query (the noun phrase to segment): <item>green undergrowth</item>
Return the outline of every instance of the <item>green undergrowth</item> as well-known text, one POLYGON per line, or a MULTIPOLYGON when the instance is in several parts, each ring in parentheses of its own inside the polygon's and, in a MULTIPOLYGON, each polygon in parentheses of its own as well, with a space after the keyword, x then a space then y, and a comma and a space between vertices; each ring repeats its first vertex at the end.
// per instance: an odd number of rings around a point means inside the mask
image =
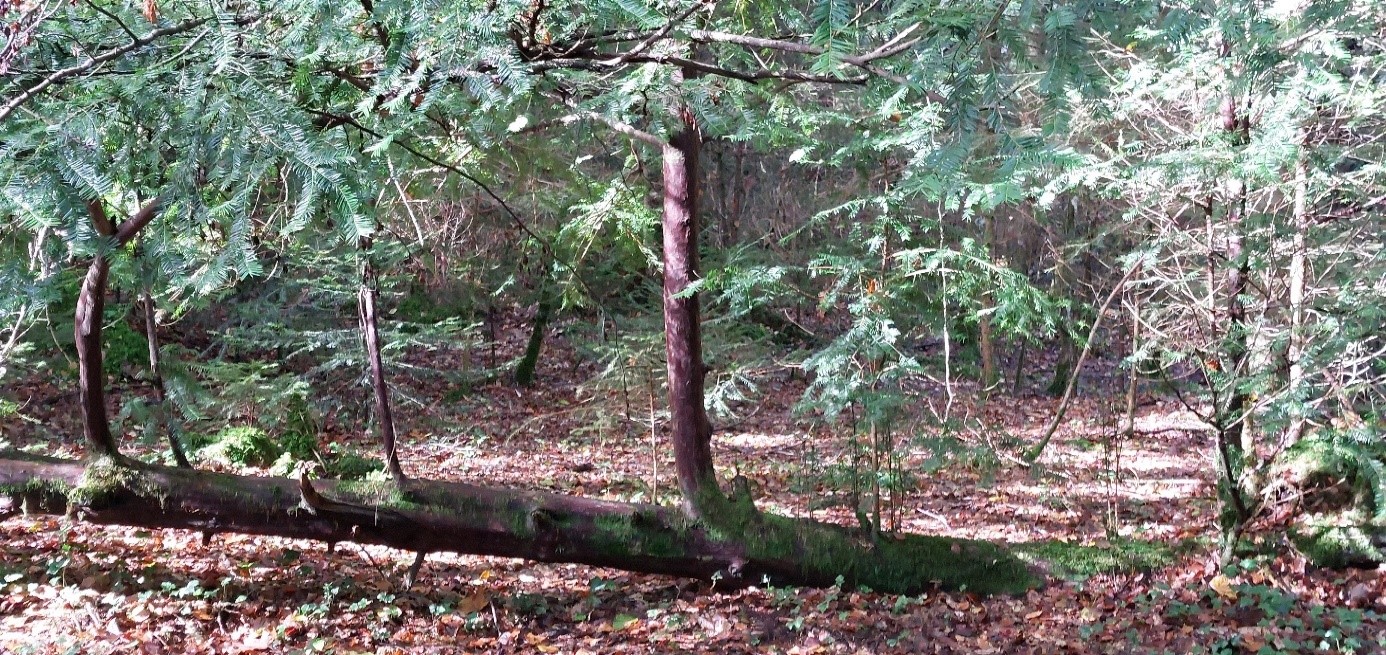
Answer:
POLYGON ((1051 575, 1057 578, 1080 581, 1100 574, 1140 572, 1156 569, 1173 563, 1179 555, 1192 549, 1198 544, 1194 539, 1173 543, 1144 539, 1119 538, 1102 545, 1088 545, 1057 540, 1047 540, 1013 545, 1012 550, 1019 558, 1044 569, 1051 575))
POLYGON ((320 449, 316 437, 308 433, 289 431, 275 436, 257 426, 229 426, 209 436, 195 436, 189 440, 198 461, 211 462, 235 469, 266 468, 271 475, 282 477, 292 477, 296 466, 302 462, 316 464, 322 477, 346 480, 364 480, 383 470, 385 466, 379 459, 362 455, 350 447, 335 443, 320 449))

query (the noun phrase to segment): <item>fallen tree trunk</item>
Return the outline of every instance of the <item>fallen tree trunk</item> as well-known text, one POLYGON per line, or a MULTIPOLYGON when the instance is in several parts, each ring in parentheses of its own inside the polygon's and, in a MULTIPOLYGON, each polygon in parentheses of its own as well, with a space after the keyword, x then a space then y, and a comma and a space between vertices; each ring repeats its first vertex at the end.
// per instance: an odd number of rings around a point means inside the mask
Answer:
POLYGON ((353 482, 240 476, 102 459, 89 463, 12 453, 0 453, 0 518, 20 512, 66 514, 91 523, 265 535, 291 538, 383 545, 421 553, 450 552, 523 558, 544 562, 567 562, 710 580, 733 587, 764 583, 827 586, 838 583, 897 593, 917 593, 934 588, 965 589, 982 593, 1015 593, 1035 586, 1039 580, 1023 563, 990 542, 927 536, 871 537, 843 527, 758 513, 748 500, 732 500, 718 517, 695 520, 672 508, 589 499, 535 491, 412 479, 400 487, 393 482, 353 482))

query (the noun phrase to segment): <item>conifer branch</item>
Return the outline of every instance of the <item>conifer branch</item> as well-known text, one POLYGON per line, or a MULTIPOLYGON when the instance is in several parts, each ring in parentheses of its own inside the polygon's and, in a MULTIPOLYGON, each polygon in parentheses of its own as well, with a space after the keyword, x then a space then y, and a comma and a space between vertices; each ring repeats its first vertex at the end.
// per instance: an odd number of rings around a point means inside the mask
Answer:
POLYGON ((732 69, 688 58, 668 55, 642 55, 620 56, 613 60, 599 60, 581 57, 554 58, 535 62, 531 68, 535 73, 558 69, 579 70, 606 70, 628 63, 652 63, 693 70, 704 74, 733 79, 753 84, 769 80, 779 80, 833 84, 863 84, 868 80, 868 76, 844 77, 817 74, 796 69, 773 70, 765 68, 747 71, 732 69), (618 60, 622 63, 615 65, 609 62, 618 60))
POLYGON ((172 26, 155 30, 120 47, 95 56, 82 63, 55 71, 33 86, 13 98, 0 108, 0 121, 4 120, 24 104, 50 87, 71 77, 84 73, 133 51, 148 45, 161 38, 186 32, 197 28, 211 20, 206 18, 189 20, 172 26))
POLYGON ((631 49, 614 58, 601 63, 606 65, 615 66, 628 62, 631 58, 641 54, 655 43, 664 38, 679 24, 686 20, 697 11, 714 3, 707 0, 703 0, 693 4, 680 14, 670 20, 662 27, 643 40, 631 49))
MULTIPOLYGON (((446 170, 476 185, 482 192, 499 205, 521 231, 540 244, 541 249, 554 261, 574 269, 574 278, 595 301, 596 297, 595 293, 582 277, 577 274, 575 269, 571 264, 560 257, 549 241, 531 229, 521 216, 497 193, 483 181, 453 164, 446 162, 418 149, 408 142, 395 137, 392 142, 417 158, 446 170)), ((368 127, 351 117, 310 109, 308 112, 327 120, 331 124, 352 126, 364 133, 378 139, 383 138, 382 134, 368 127)))

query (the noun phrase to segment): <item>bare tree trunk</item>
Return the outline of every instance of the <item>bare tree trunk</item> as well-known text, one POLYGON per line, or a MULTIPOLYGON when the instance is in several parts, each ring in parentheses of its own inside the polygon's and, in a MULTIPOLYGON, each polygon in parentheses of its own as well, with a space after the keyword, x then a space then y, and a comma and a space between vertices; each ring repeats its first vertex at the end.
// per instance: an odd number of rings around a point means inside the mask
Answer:
MULTIPOLYGON (((1227 277, 1227 304, 1228 338, 1226 350, 1228 360, 1227 373, 1233 378, 1249 375, 1246 308, 1243 297, 1248 291, 1250 263, 1244 251, 1243 234, 1246 206, 1246 182, 1233 174, 1227 181, 1227 232, 1225 256, 1229 266, 1227 277)), ((1254 437, 1245 394, 1235 382, 1230 391, 1225 417, 1228 439, 1246 453, 1254 451, 1254 437)), ((1238 146, 1248 141, 1249 120, 1239 112, 1236 100, 1230 90, 1221 107, 1222 127, 1238 146)))
POLYGON ((1035 462, 1051 440, 1066 413, 1083 366, 1096 339, 1102 319, 1113 300, 1125 289, 1125 285, 1135 273, 1143 268, 1143 261, 1133 262, 1132 267, 1116 284, 1097 311, 1081 352, 1078 356, 1072 372, 1067 381, 1059 404, 1039 442, 1024 454, 1023 463, 1028 466, 1035 462))
POLYGON ((515 384, 521 387, 530 387, 536 379, 536 370, 542 350, 547 328, 551 320, 555 303, 549 294, 546 284, 545 288, 541 288, 534 321, 532 327, 531 334, 522 357, 516 366, 513 377, 515 384))
MULTIPOLYGON (((1255 495, 1242 489, 1245 459, 1255 453, 1254 432, 1247 397, 1239 381, 1250 374, 1245 295, 1249 289, 1250 260, 1244 251, 1243 234, 1247 202, 1246 181, 1232 173, 1225 181, 1227 234, 1224 255, 1228 267, 1226 279, 1226 302, 1227 330, 1223 347, 1225 380, 1229 383, 1225 408, 1213 408, 1217 431, 1217 442, 1224 480, 1222 486, 1233 511, 1225 513, 1221 523, 1223 541, 1220 557, 1224 565, 1231 562, 1242 532, 1254 513, 1249 499, 1255 495)), ((1239 108, 1230 70, 1231 45, 1224 37, 1219 54, 1229 67, 1225 82, 1227 86, 1219 111, 1222 129, 1234 147, 1243 147, 1249 140, 1249 119, 1239 108)))
POLYGON ((174 428, 174 422, 168 406, 166 389, 160 363, 161 358, 158 338, 156 313, 152 294, 147 289, 142 292, 142 302, 148 350, 151 380, 154 387, 156 403, 164 420, 166 437, 177 466, 185 468, 191 467, 174 428))
MULTIPOLYGON (((1297 159, 1295 169, 1292 213, 1293 229, 1292 251, 1288 274, 1289 278, 1290 328, 1288 355, 1289 362, 1288 387, 1296 405, 1291 414, 1290 424, 1280 445, 1282 449, 1298 442, 1303 435, 1306 422, 1305 414, 1298 401, 1303 391, 1306 375, 1304 358, 1307 348, 1307 336, 1305 332, 1305 302, 1307 290, 1307 233, 1309 229, 1307 206, 1308 166, 1306 157, 1302 152, 1297 159)), ((1301 136, 1301 145, 1305 142, 1301 136)))
MULTIPOLYGON (((1072 279, 1074 275, 1071 265, 1059 244, 1066 234, 1071 233, 1077 214, 1075 198, 1066 203, 1061 234, 1054 235, 1052 229, 1047 231, 1050 247, 1054 254, 1054 274, 1051 286, 1051 294, 1057 297, 1066 297, 1076 300, 1075 285, 1072 279)), ((1052 379, 1046 390, 1049 395, 1060 396, 1067 387, 1073 372, 1077 350, 1073 335, 1065 327, 1061 327, 1057 333, 1059 351, 1052 379)), ((1073 309, 1064 309, 1066 324, 1073 324, 1073 309)))
POLYGON ((358 298, 359 314, 368 361, 375 402, 378 428, 384 451, 386 470, 397 482, 405 479, 399 460, 396 443, 397 439, 390 400, 390 391, 385 375, 378 325, 377 303, 378 299, 378 275, 371 258, 373 240, 366 236, 358 243, 361 259, 361 285, 358 298))
POLYGON ((699 296, 684 291, 698 279, 698 164, 700 137, 691 121, 663 147, 663 294, 669 402, 678 481, 688 509, 696 516, 709 504, 723 499, 717 484, 710 445, 712 430, 704 406, 705 366, 702 359, 699 296))
MULTIPOLYGON (((990 311, 994 306, 994 300, 989 290, 982 292, 981 302, 983 310, 978 322, 979 336, 979 348, 981 360, 981 383, 984 390, 989 390, 998 384, 999 376, 997 372, 994 341, 990 319, 990 311)), ((989 261, 995 262, 994 252, 996 235, 995 215, 989 212, 984 219, 985 248, 989 261)))
MULTIPOLYGON (((80 403, 85 441, 90 455, 120 458, 119 449, 111 431, 105 405, 102 331, 105 299, 110 263, 103 249, 94 256, 80 289, 74 319, 74 334, 78 358, 80 403)), ((110 220, 101 201, 97 198, 88 202, 89 214, 99 234, 111 239, 115 247, 123 246, 136 236, 156 215, 163 200, 161 196, 151 201, 117 227, 110 220)))
POLYGON ((1140 351, 1141 328, 1140 307, 1139 298, 1133 295, 1131 306, 1130 348, 1131 356, 1131 366, 1128 377, 1128 382, 1125 401, 1126 424, 1124 430, 1124 436, 1129 441, 1134 438, 1138 389, 1142 366, 1142 362, 1137 356, 1140 351))
POLYGON ((85 441, 90 454, 119 458, 119 450, 111 432, 105 405, 104 382, 105 382, 102 328, 109 262, 104 254, 97 254, 90 264, 80 289, 76 310, 74 335, 79 369, 79 392, 85 441))

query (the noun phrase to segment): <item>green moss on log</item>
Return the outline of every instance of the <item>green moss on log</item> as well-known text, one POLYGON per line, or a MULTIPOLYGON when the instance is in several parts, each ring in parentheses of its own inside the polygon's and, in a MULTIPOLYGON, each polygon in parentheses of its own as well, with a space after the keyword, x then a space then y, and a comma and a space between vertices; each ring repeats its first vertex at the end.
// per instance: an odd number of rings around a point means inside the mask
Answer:
POLYGON ((357 504, 376 506, 401 511, 426 511, 437 509, 424 504, 392 480, 338 480, 329 488, 322 491, 330 496, 334 494, 341 497, 332 499, 357 504))
POLYGON ((1114 539, 1105 545, 1084 545, 1079 543, 1051 540, 1014 545, 1012 549, 1019 557, 1044 569, 1051 574, 1068 579, 1081 580, 1103 573, 1131 573, 1151 570, 1173 563, 1178 553, 1193 547, 1195 543, 1192 539, 1172 544, 1154 540, 1128 539, 1114 539))
POLYGON ((599 516, 594 521, 596 532, 593 536, 598 546, 612 555, 671 557, 686 553, 690 535, 687 525, 663 525, 658 521, 642 516, 642 510, 635 509, 628 513, 599 516))
POLYGON ((167 493, 163 486, 148 477, 147 473, 131 463, 107 457, 100 457, 89 462, 84 469, 83 474, 77 485, 68 490, 67 497, 71 507, 96 509, 126 493, 131 493, 143 498, 157 500, 161 508, 167 500, 167 493))
POLYGON ((982 593, 1019 593, 1034 587, 1039 582, 1024 564, 994 544, 988 542, 919 535, 871 535, 851 530, 772 515, 761 515, 759 520, 747 526, 743 538, 751 557, 801 561, 806 568, 839 574, 847 586, 866 586, 880 591, 922 586, 920 575, 929 575, 928 581, 945 588, 976 591, 982 593))
POLYGON ((1352 566, 1378 566, 1386 562, 1386 550, 1382 549, 1386 542, 1386 529, 1360 525, 1317 525, 1309 524, 1294 527, 1288 532, 1291 540, 1310 562, 1320 567, 1337 568, 1352 566))
POLYGON ((0 485, 0 495, 19 497, 34 495, 54 495, 66 497, 71 493, 72 485, 60 480, 53 480, 34 478, 20 484, 0 485))

